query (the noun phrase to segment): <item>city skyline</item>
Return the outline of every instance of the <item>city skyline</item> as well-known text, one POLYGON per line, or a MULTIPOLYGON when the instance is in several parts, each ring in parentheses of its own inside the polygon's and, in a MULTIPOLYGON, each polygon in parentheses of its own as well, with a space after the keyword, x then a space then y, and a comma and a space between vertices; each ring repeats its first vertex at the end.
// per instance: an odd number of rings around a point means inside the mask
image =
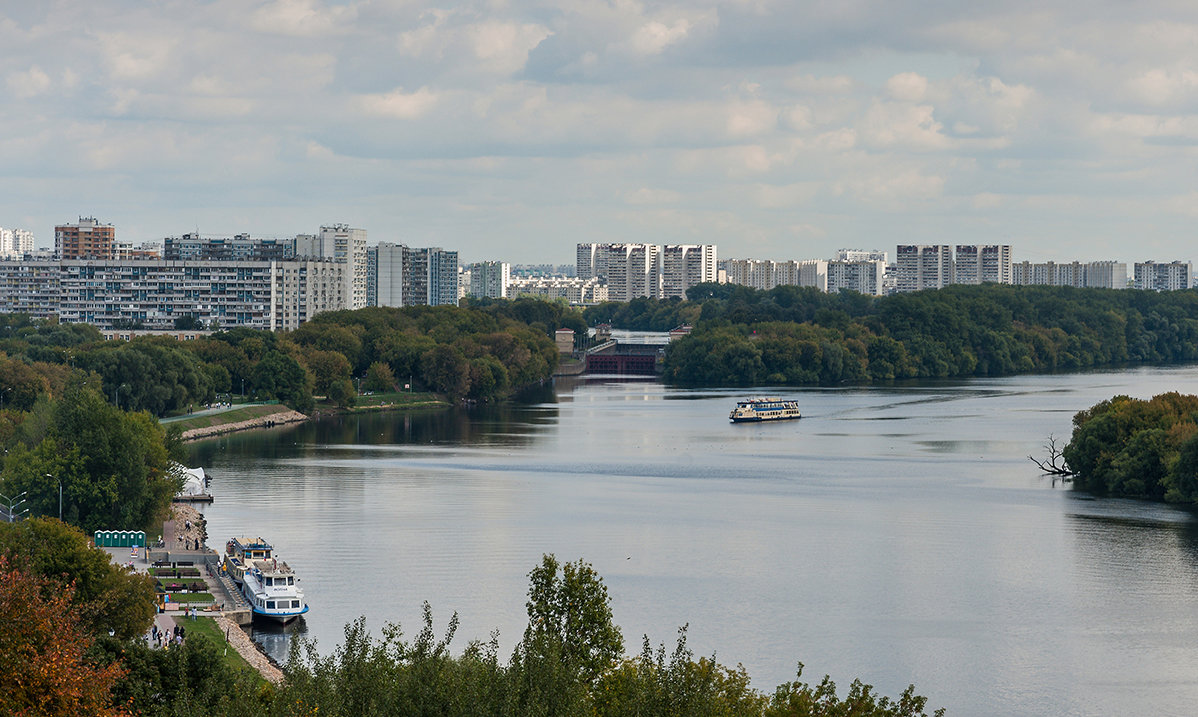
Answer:
POLYGON ((1198 9, 1167 3, 1029 6, 1011 1, 983 7, 869 2, 812 6, 771 0, 735 3, 475 3, 444 10, 432 3, 278 1, 145 4, 104 0, 93 3, 32 3, 0 9, 0 74, 6 93, 0 226, 33 230, 38 246, 50 246, 52 226, 89 214, 116 226, 120 240, 138 243, 197 229, 204 234, 293 236, 312 226, 340 222, 370 230, 373 240, 459 248, 464 259, 567 263, 577 242, 720 244, 723 256, 830 256, 836 248, 928 244, 1014 244, 1031 261, 1102 256, 1127 261, 1186 256, 1198 205, 1191 167, 1198 142, 1198 75, 1190 49, 1198 29, 1198 9))

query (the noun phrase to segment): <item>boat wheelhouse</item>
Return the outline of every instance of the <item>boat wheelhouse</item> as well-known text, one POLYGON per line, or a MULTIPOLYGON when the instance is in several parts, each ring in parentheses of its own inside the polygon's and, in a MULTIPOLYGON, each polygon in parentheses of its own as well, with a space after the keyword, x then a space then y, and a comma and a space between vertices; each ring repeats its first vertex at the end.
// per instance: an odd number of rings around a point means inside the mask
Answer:
POLYGON ((777 420, 799 419, 801 415, 797 401, 778 397, 754 397, 738 401, 736 408, 731 411, 729 418, 733 422, 757 422, 777 420))

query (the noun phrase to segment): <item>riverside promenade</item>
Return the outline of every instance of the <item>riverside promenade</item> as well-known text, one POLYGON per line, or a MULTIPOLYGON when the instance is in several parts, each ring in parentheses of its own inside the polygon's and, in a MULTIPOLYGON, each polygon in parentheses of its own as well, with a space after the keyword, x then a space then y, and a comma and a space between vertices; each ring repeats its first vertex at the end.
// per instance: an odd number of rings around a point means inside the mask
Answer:
POLYGON ((163 632, 171 634, 178 623, 186 627, 190 616, 213 619, 229 644, 265 679, 278 685, 284 678, 283 673, 262 651, 241 626, 250 623, 252 615, 247 602, 228 577, 209 567, 217 564, 217 554, 206 546, 203 517, 191 506, 177 503, 172 505, 172 518, 164 523, 162 546, 150 548, 140 546, 135 556, 129 547, 101 547, 115 564, 131 567, 136 572, 148 575, 155 562, 162 561, 189 564, 199 569, 199 578, 185 578, 192 581, 203 581, 206 591, 214 597, 213 607, 193 609, 189 614, 189 605, 182 603, 166 603, 166 609, 155 615, 154 624, 163 632))

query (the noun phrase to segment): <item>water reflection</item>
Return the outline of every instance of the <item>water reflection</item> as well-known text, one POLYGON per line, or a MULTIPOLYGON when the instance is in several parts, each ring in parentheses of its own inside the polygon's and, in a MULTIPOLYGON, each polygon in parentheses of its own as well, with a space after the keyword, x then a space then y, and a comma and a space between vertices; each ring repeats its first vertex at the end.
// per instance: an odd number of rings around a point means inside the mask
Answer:
MULTIPOLYGON (((727 413, 741 389, 681 390, 650 382, 562 381, 511 404, 434 411, 335 417, 293 428, 220 439, 195 446, 195 463, 211 469, 216 503, 204 508, 214 540, 245 532, 267 536, 302 576, 311 610, 304 629, 326 655, 342 639, 344 626, 362 614, 375 631, 386 621, 418 625, 424 600, 441 615, 458 611, 462 642, 500 630, 501 652, 508 654, 524 628, 526 575, 545 551, 592 562, 610 588, 617 620, 631 645, 643 634, 667 642, 678 625, 689 623, 692 648, 730 665, 741 661, 763 690, 792 677, 795 660, 843 681, 859 675, 890 695, 912 683, 952 714, 1188 714, 1198 699, 1198 524, 1189 512, 1170 506, 1087 498, 1042 479, 1025 457, 1039 452, 1047 436, 1069 431, 1069 414, 1121 392, 1144 397, 1198 380, 1195 369, 1173 368, 1067 376, 1032 376, 887 387, 774 391, 799 398, 805 419, 770 425, 731 425, 727 413)), ((270 652, 285 660, 287 634, 269 635, 270 652)))

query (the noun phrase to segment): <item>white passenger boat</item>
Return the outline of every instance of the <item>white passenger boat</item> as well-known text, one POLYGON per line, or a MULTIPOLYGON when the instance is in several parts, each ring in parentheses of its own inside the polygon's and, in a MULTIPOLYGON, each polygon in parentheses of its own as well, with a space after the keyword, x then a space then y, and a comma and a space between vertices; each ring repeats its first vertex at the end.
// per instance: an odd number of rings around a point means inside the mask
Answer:
POLYGON ((276 620, 284 624, 307 612, 309 608, 304 599, 304 594, 298 583, 298 577, 286 562, 280 562, 273 553, 272 546, 260 538, 234 538, 227 543, 224 567, 228 574, 239 586, 250 605, 254 615, 276 620))
POLYGON ((778 397, 754 397, 738 401, 736 408, 732 410, 729 417, 732 422, 757 422, 777 420, 797 419, 801 417, 801 413, 798 407, 797 401, 778 397))

